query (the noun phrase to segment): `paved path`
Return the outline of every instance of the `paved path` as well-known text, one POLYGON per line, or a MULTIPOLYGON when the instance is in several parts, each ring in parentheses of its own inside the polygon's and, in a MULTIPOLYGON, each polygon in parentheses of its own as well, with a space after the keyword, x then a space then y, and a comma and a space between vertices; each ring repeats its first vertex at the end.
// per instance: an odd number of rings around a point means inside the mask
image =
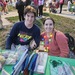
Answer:
MULTIPOLYGON (((67 11, 67 8, 63 8, 63 10, 61 14, 59 14, 59 10, 61 9, 56 9, 57 11, 57 13, 51 13, 53 14, 65 17, 70 18, 75 20, 75 17, 74 12, 72 15, 71 12, 63 11, 66 9, 67 11)), ((48 7, 47 11, 44 12, 49 12, 49 8, 48 7)))
MULTIPOLYGON (((7 19, 4 19, 7 17, 18 16, 18 14, 16 10, 14 11, 8 12, 10 13, 6 15, 2 15, 1 17, 3 22, 3 26, 6 25, 12 25, 14 23, 10 23, 7 19)), ((55 15, 60 15, 61 16, 70 18, 75 20, 75 15, 73 14, 71 14, 71 12, 64 11, 61 12, 63 13, 59 14, 59 9, 57 9, 57 13, 55 15)), ((48 7, 46 11, 43 12, 49 12, 49 8, 48 7)), ((66 9, 67 8, 63 8, 63 10, 66 9)), ((53 12, 52 14, 54 14, 53 12)))
POLYGON ((18 14, 16 10, 9 12, 9 14, 3 15, 2 14, 1 18, 3 22, 3 26, 6 25, 10 25, 14 24, 10 22, 6 19, 5 18, 7 17, 18 16, 18 14))

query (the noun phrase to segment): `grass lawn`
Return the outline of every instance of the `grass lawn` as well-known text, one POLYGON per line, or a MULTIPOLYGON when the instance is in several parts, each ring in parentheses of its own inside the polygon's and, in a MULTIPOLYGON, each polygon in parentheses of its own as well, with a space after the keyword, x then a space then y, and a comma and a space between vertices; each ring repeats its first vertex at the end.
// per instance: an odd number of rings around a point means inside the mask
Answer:
MULTIPOLYGON (((59 16, 49 13, 43 13, 43 16, 48 17, 52 17, 55 21, 55 29, 62 31, 64 33, 68 32, 70 35, 74 37, 75 40, 75 20, 68 18, 64 18, 66 17, 59 16)), ((4 49, 5 48, 7 36, 13 25, 9 26, 5 26, 6 29, 2 30, 0 30, 0 35, 1 33, 0 40, 0 47, 2 47, 4 49)), ((40 27, 42 33, 44 31, 43 27, 43 23, 42 25, 44 18, 40 19, 38 19, 33 22, 40 27)), ((16 17, 12 17, 6 18, 11 22, 16 23, 18 20, 18 16, 14 16, 16 17)))

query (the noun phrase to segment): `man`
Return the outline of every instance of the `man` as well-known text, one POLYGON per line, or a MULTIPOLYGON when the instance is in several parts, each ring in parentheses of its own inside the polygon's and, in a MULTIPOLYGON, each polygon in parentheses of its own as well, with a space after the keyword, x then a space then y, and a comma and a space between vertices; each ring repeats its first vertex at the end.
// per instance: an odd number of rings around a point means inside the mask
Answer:
POLYGON ((24 2, 22 0, 18 0, 16 4, 16 8, 18 11, 19 21, 24 21, 24 15, 23 17, 24 11, 24 2))
POLYGON ((27 6, 31 4, 31 0, 25 0, 24 5, 27 6))
POLYGON ((36 11, 33 7, 29 6, 27 6, 24 11, 24 15, 25 21, 18 22, 14 24, 13 28, 11 30, 9 35, 7 39, 6 49, 11 49, 11 46, 13 42, 16 46, 17 45, 21 44, 23 46, 24 45, 28 48, 29 48, 29 44, 32 50, 33 49, 34 49, 38 47, 39 46, 40 38, 40 31, 39 27, 34 24, 33 23, 34 20, 36 16, 36 11), (30 43, 33 39, 33 43, 32 41, 31 46, 30 43))

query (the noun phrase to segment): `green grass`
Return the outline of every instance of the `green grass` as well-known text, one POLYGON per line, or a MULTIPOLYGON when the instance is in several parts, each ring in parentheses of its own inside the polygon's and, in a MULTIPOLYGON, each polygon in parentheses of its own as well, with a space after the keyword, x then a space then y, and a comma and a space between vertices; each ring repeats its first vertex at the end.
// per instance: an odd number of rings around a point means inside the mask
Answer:
POLYGON ((9 11, 13 10, 13 6, 7 6, 8 11, 9 11))
POLYGON ((0 32, 4 32, 8 30, 9 29, 0 29, 0 32))
MULTIPOLYGON (((64 33, 68 33, 67 32, 72 36, 75 38, 75 20, 68 18, 64 18, 66 17, 59 16, 49 13, 43 13, 43 16, 48 17, 52 17, 55 21, 55 29, 56 29, 64 33)), ((38 19, 33 22, 37 25, 38 25, 41 30, 42 33, 44 30, 43 26, 43 22, 44 18, 40 19, 38 19)), ((14 23, 18 22, 19 18, 18 20, 18 16, 13 17, 5 18, 7 19, 11 22, 14 23)), ((6 26, 6 30, 0 30, 0 34, 7 31, 10 31, 13 25, 9 26, 6 26)), ((5 46, 6 42, 3 42, 1 46, 4 48, 5 48, 5 46)), ((1 35, 0 37, 4 37, 5 37, 5 34, 1 35)), ((3 40, 4 40, 4 38, 2 39, 0 38, 0 42, 3 40)), ((7 40, 5 40, 5 41, 6 41, 7 40)))
POLYGON ((67 9, 63 9, 63 11, 67 11, 67 9))
POLYGON ((14 23, 18 22, 19 18, 20 17, 16 16, 14 17, 9 17, 5 18, 7 19, 11 22, 14 23))
POLYGON ((1 38, 0 41, 2 41, 6 38, 1 38))

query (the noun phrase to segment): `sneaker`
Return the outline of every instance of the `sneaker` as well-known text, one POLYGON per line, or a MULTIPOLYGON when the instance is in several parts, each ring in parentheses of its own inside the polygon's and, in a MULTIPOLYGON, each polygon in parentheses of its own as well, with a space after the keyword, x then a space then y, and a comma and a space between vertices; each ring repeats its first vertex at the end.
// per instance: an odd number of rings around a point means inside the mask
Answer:
POLYGON ((36 17, 36 19, 39 19, 39 17, 36 17))
POLYGON ((3 14, 6 15, 6 13, 3 14))
POLYGON ((8 14, 8 12, 5 13, 8 14))
POLYGON ((61 12, 58 13, 61 14, 61 12))
POLYGON ((42 17, 42 16, 43 15, 39 16, 42 17))
POLYGON ((0 11, 0 15, 3 15, 2 11, 1 13, 0 11))
POLYGON ((37 17, 40 18, 40 16, 37 17))

